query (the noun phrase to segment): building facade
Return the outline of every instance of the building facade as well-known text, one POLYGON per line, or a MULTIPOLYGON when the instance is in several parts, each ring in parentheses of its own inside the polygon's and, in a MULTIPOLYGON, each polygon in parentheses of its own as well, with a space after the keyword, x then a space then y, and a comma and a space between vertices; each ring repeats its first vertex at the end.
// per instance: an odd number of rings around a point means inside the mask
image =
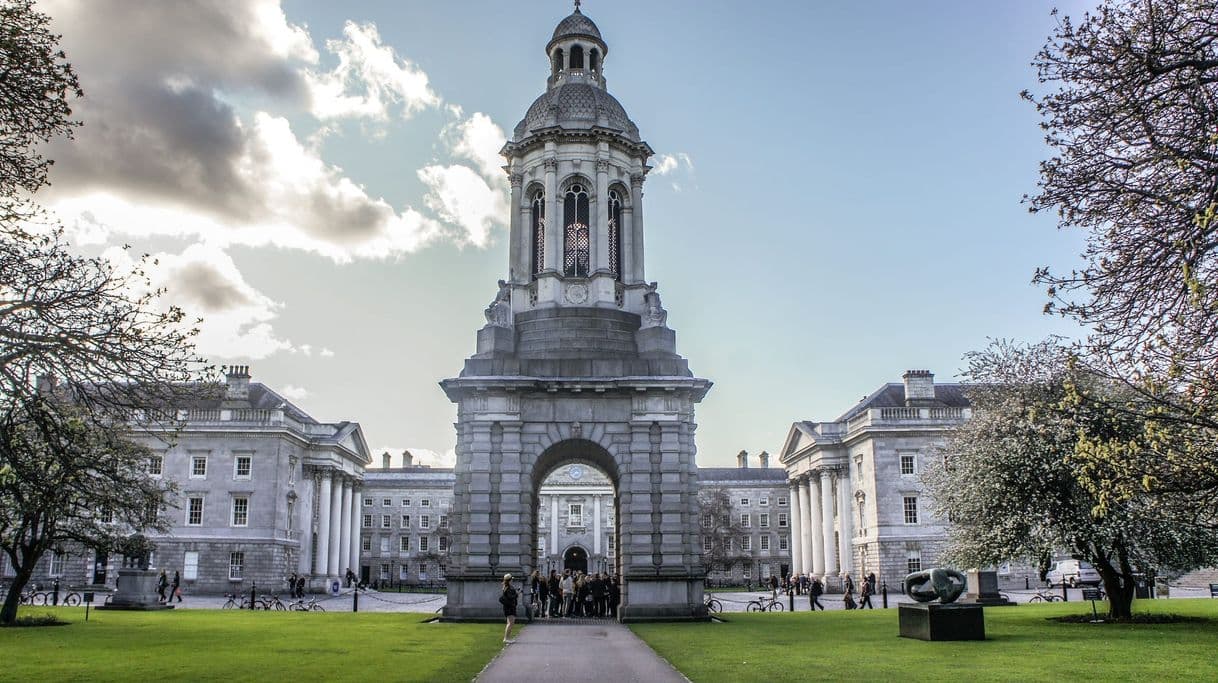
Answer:
POLYGON ((371 585, 431 586, 443 583, 450 543, 450 518, 455 478, 452 468, 434 468, 415 465, 410 452, 405 451, 400 467, 390 467, 390 454, 382 454, 382 468, 366 470, 361 498, 359 565, 357 572, 361 581, 371 585))
POLYGON ((701 521, 704 531, 702 542, 704 554, 715 556, 715 561, 708 561, 708 577, 714 585, 737 585, 766 582, 772 576, 784 577, 791 573, 791 508, 786 473, 782 468, 769 466, 769 455, 762 451, 758 467, 749 467, 747 452, 742 451, 737 456, 738 466, 734 468, 699 468, 699 484, 703 501, 715 501, 713 510, 704 504, 701 521), (722 551, 716 554, 713 535, 707 531, 715 526, 714 514, 726 514, 728 520, 718 520, 718 524, 731 529, 722 551), (713 491, 723 491, 727 497, 705 495, 713 491), (719 509, 724 500, 728 503, 728 510, 719 509))

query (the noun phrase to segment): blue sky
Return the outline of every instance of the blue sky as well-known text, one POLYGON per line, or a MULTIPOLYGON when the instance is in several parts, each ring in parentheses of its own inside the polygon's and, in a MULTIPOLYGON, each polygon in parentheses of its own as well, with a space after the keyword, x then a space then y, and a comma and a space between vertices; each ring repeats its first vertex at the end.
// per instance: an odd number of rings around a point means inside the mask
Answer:
MULTIPOLYGON (((284 390, 318 418, 358 420, 373 447, 432 451, 440 463, 452 449, 455 412, 435 382, 458 372, 506 266, 505 181, 496 169, 497 135, 508 133, 545 86, 544 45, 571 5, 564 2, 260 2, 201 4, 55 0, 45 4, 86 89, 79 139, 55 147, 55 185, 47 196, 84 249, 116 256, 121 243, 160 255, 170 298, 206 318, 202 349, 217 363, 250 364, 256 380, 284 390)), ((737 450, 777 452, 792 420, 831 420, 875 388, 912 368, 933 370, 942 382, 956 376, 964 353, 995 337, 1033 339, 1074 329, 1041 313, 1045 295, 1029 283, 1036 266, 1070 267, 1082 246, 1080 235, 1058 233, 1052 216, 1030 216, 1019 199, 1035 189, 1038 162, 1046 156, 1035 110, 1017 94, 1038 85, 1029 63, 1054 25, 1048 2, 589 2, 583 6, 610 45, 604 68, 609 86, 658 154, 646 187, 648 279, 658 280, 679 346, 696 373, 716 383, 698 412, 700 465, 730 465, 737 450)), ((1062 2, 1061 12, 1079 15, 1089 3, 1062 2)))

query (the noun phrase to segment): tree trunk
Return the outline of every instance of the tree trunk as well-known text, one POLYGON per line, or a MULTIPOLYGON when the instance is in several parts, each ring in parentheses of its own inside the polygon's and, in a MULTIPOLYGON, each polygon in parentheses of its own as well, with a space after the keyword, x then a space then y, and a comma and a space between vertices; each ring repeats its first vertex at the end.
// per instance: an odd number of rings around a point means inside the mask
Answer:
POLYGON ((32 576, 32 567, 25 570, 19 570, 11 583, 2 608, 0 608, 0 625, 6 626, 15 623, 21 594, 32 576))
POLYGON ((1097 567, 1103 581, 1109 605, 1108 616, 1111 620, 1125 621, 1131 619, 1132 615, 1131 607, 1134 594, 1134 583, 1130 577, 1124 577, 1117 572, 1103 568, 1097 567))

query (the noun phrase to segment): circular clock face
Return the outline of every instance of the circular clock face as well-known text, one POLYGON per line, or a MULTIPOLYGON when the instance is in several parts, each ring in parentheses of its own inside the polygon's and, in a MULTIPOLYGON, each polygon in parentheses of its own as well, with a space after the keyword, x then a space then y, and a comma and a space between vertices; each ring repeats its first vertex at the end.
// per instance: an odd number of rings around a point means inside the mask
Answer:
POLYGON ((583 474, 583 469, 579 466, 572 466, 569 470, 569 476, 573 479, 577 480, 581 478, 583 474))

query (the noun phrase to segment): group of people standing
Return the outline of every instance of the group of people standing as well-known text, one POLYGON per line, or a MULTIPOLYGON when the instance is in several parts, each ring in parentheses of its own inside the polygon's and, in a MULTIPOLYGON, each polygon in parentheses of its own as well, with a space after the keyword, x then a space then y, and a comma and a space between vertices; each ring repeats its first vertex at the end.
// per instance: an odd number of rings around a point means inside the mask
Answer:
POLYGON ((543 618, 590 617, 611 617, 616 614, 620 598, 620 585, 617 578, 597 573, 591 575, 567 569, 561 575, 554 569, 547 578, 538 569, 533 572, 526 587, 529 592, 531 612, 543 618))
POLYGON ((173 602, 175 597, 180 604, 183 600, 181 590, 181 583, 180 572, 175 570, 171 584, 166 570, 162 569, 158 577, 157 584, 158 599, 160 603, 167 604, 173 602))
MULTIPOLYGON (((874 609, 871 598, 877 591, 877 577, 872 571, 862 581, 857 587, 859 599, 855 600, 856 585, 854 580, 848 572, 843 575, 843 604, 845 609, 874 609)), ((800 574, 795 576, 782 578, 781 586, 799 595, 808 594, 811 610, 825 609, 819 598, 825 593, 825 584, 815 575, 800 574)), ((771 588, 776 596, 780 585, 779 578, 771 576, 771 588)))
POLYGON ((304 576, 293 572, 286 580, 288 588, 293 599, 303 599, 305 591, 305 587, 306 581, 304 576))

